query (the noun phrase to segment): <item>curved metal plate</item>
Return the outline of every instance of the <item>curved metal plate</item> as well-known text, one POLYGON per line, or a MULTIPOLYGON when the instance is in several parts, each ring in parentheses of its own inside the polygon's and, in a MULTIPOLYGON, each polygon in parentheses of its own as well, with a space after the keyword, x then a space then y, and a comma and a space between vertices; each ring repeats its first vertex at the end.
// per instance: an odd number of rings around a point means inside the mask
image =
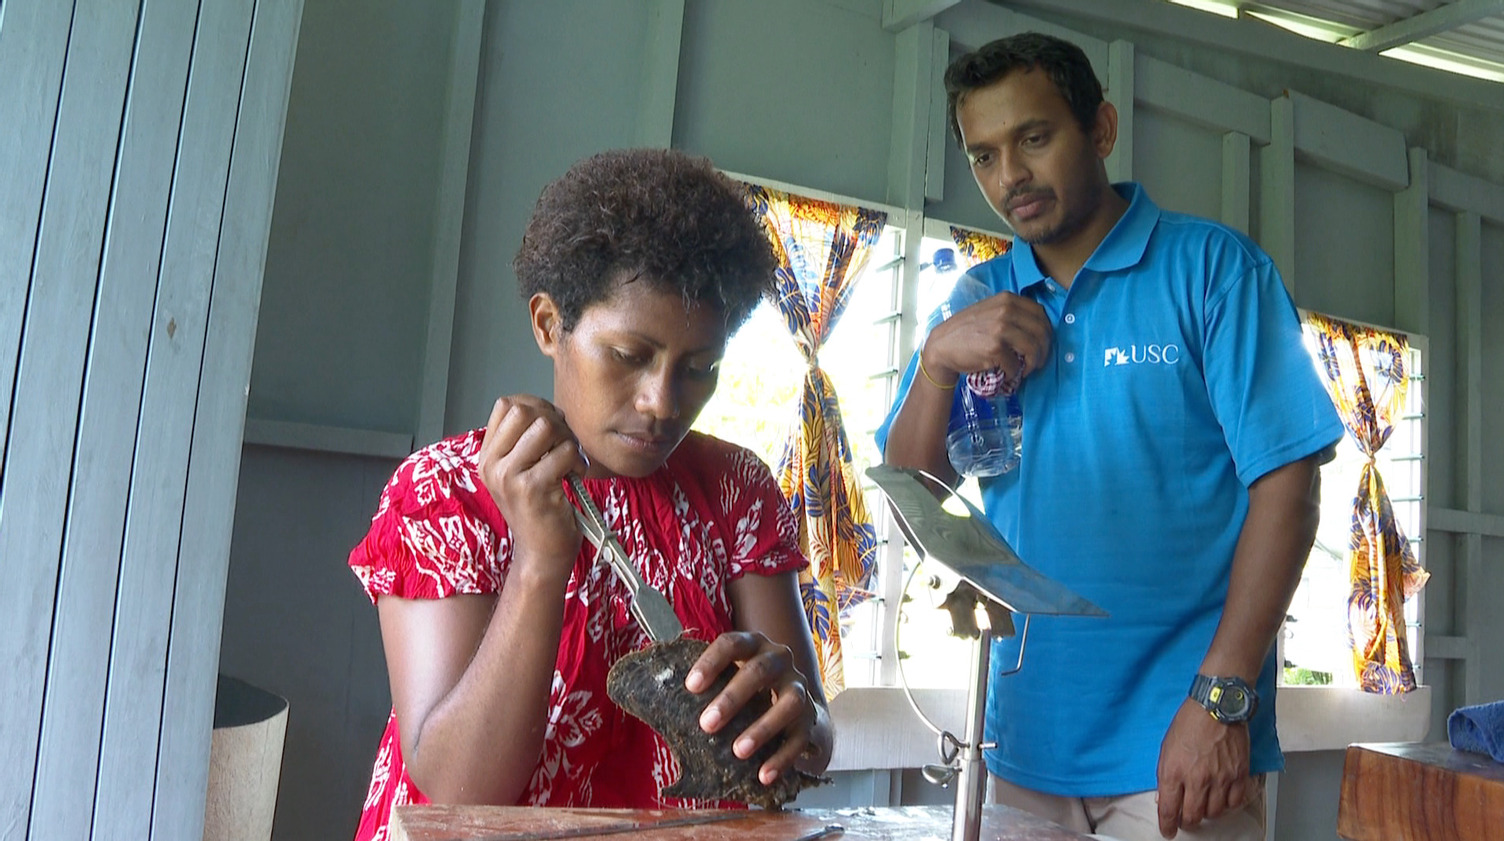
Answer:
POLYGON ((987 595, 1018 614, 1107 616, 1104 610, 1025 564, 980 510, 948 488, 914 469, 879 465, 868 468, 866 473, 888 497, 898 523, 911 544, 926 557, 940 563, 987 595), (958 500, 965 508, 965 517, 941 507, 944 499, 958 500))

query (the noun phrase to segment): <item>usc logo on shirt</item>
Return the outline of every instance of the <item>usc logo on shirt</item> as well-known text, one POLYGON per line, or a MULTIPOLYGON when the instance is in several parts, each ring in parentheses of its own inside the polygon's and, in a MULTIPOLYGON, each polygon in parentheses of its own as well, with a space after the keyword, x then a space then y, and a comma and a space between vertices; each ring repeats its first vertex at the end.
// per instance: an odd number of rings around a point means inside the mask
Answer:
POLYGON ((1149 344, 1144 346, 1132 345, 1125 347, 1110 347, 1106 349, 1104 357, 1104 367, 1118 365, 1141 364, 1163 364, 1170 365, 1177 364, 1183 356, 1180 347, 1174 344, 1149 344))

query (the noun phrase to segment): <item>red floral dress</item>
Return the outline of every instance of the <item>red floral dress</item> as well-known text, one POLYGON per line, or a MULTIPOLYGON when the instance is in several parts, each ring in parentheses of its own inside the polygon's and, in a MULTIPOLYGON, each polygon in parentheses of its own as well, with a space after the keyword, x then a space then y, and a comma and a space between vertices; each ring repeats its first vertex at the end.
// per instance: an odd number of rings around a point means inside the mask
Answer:
MULTIPOLYGON (((766 465, 744 448, 691 432, 659 470, 644 478, 585 479, 585 486, 646 581, 667 595, 690 636, 708 640, 733 627, 726 583, 748 572, 766 575, 802 569, 807 563, 797 546, 797 525, 766 465)), ((642 808, 732 805, 660 798, 657 790, 677 779, 678 770, 664 741, 642 722, 620 710, 605 694, 606 672, 619 657, 650 642, 628 613, 629 593, 585 541, 565 591, 561 642, 554 674, 543 753, 520 803, 527 805, 642 808)), ((398 468, 383 492, 369 533, 351 553, 349 563, 374 603, 382 595, 435 599, 459 593, 492 594, 503 589, 514 549, 508 529, 478 474, 477 461, 484 428, 438 442, 411 455, 398 468)), ((394 710, 381 740, 356 839, 384 839, 394 806, 429 802, 408 777, 401 753, 398 722, 394 710)))

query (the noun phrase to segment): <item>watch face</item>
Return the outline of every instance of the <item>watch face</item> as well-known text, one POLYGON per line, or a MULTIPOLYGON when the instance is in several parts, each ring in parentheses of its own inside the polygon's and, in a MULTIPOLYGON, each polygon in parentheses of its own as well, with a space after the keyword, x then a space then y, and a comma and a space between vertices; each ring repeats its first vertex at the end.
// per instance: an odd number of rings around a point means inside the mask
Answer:
POLYGON ((1217 720, 1224 723, 1237 723, 1251 720, 1258 704, 1258 696, 1252 687, 1238 677, 1211 677, 1197 673, 1189 691, 1190 697, 1202 706, 1217 720))
POLYGON ((1220 686, 1214 686, 1211 691, 1210 698, 1221 717, 1233 720, 1245 718, 1249 715, 1251 703, 1248 693, 1236 684, 1225 684, 1220 686))

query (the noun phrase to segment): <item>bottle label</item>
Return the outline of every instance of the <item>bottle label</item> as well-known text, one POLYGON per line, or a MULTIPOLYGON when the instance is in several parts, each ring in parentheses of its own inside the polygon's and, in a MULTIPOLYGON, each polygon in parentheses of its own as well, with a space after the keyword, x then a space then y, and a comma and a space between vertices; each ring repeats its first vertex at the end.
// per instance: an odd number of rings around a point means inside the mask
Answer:
MULTIPOLYGON (((1000 369, 989 370, 967 374, 965 378, 967 386, 975 394, 984 398, 989 398, 1000 395, 1004 397, 1010 397, 1016 393, 1018 385, 1018 380, 1008 376, 1000 369)), ((1017 355, 1021 371, 1024 364, 1023 356, 1017 355)))

